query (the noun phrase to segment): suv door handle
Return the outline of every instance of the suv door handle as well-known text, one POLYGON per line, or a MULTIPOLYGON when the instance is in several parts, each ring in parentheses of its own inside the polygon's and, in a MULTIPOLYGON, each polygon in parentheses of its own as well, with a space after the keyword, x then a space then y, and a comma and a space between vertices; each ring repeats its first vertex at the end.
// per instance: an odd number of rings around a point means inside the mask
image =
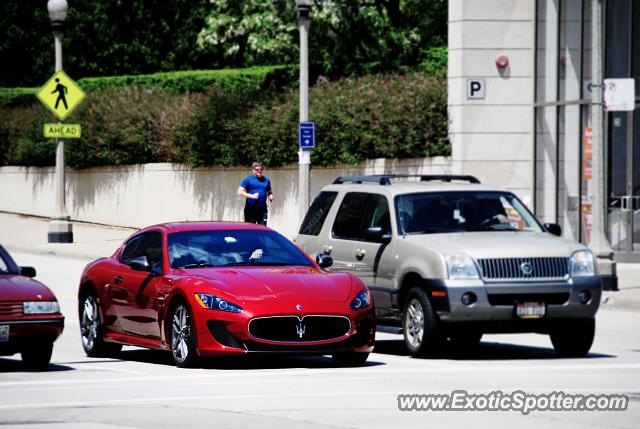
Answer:
POLYGON ((324 253, 329 254, 331 254, 333 247, 330 245, 325 244, 324 246, 323 244, 323 249, 324 253))
POLYGON ((115 284, 119 284, 123 282, 123 278, 121 276, 118 276, 114 277, 114 282, 115 284))
POLYGON ((356 249, 356 257, 358 260, 362 260, 366 254, 366 249, 356 249))

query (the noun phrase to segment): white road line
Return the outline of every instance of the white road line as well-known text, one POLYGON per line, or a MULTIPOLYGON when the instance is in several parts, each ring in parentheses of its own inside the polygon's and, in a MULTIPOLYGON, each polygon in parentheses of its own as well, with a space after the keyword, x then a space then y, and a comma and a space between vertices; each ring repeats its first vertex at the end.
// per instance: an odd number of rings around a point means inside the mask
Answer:
MULTIPOLYGON (((398 391, 365 391, 359 390, 347 392, 324 392, 288 393, 284 394, 276 393, 271 393, 247 395, 207 395, 133 398, 101 401, 79 401, 25 404, 18 404, 0 405, 0 410, 19 410, 53 408, 100 407, 124 404, 130 405, 137 404, 158 403, 184 401, 200 401, 204 400, 211 401, 236 400, 259 399, 288 398, 348 397, 360 398, 366 396, 389 396, 394 399, 390 403, 389 407, 395 407, 398 391)), ((606 393, 615 393, 619 394, 630 393, 639 393, 640 389, 583 389, 560 389, 556 387, 546 388, 524 389, 528 392, 542 392, 549 393, 557 391, 591 394, 606 393)), ((491 389, 469 390, 468 393, 478 393, 498 390, 508 392, 524 390, 520 387, 492 387, 491 389)), ((429 390, 429 394, 444 394, 451 393, 451 390, 429 390)))

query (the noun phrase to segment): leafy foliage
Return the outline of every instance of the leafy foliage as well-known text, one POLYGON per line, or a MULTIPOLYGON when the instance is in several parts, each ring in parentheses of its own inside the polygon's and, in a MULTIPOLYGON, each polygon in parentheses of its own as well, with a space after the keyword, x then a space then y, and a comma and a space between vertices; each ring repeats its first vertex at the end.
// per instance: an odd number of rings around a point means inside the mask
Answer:
MULTIPOLYGON (((211 85, 204 91, 176 91, 172 84, 113 86, 94 85, 86 100, 71 116, 70 121, 82 123, 82 139, 67 139, 65 146, 68 165, 75 168, 155 162, 187 163, 192 166, 219 165, 246 165, 257 159, 272 167, 297 161, 298 91, 293 89, 284 92, 266 89, 257 78, 254 85, 211 85)), ((336 82, 324 81, 310 89, 310 116, 317 124, 317 146, 312 155, 314 166, 337 163, 355 163, 364 159, 382 157, 393 158, 424 157, 448 154, 446 99, 446 79, 418 73, 389 74, 343 79, 336 82)), ((0 105, 0 114, 6 119, 0 123, 0 165, 54 165, 55 149, 51 139, 42 138, 42 125, 53 118, 33 97, 30 105, 0 105)), ((170 81, 172 74, 163 77, 170 81)))

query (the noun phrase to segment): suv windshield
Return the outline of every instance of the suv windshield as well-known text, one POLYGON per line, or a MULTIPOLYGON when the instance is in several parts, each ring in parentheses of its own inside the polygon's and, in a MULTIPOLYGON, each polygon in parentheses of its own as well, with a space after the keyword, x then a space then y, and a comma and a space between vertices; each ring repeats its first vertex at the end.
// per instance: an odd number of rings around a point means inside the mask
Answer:
POLYGON ((199 231, 176 232, 168 235, 168 247, 171 268, 193 268, 223 266, 261 266, 286 265, 309 266, 313 265, 301 251, 284 237, 275 231, 261 230, 203 230, 199 231))
POLYGON ((419 234, 476 231, 526 231, 543 232, 542 227, 536 219, 516 196, 507 192, 475 192, 431 192, 400 195, 395 198, 398 228, 401 234, 419 234))

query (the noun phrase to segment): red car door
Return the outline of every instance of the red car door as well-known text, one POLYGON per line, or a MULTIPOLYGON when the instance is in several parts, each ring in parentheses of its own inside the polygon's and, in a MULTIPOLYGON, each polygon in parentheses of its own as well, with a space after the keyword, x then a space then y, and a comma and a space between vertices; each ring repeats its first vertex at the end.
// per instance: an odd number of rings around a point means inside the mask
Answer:
POLYGON ((158 318, 158 294, 161 290, 163 282, 162 271, 162 234, 158 231, 150 231, 141 235, 139 241, 130 249, 124 248, 115 272, 112 284, 112 298, 116 307, 117 315, 120 325, 125 333, 141 337, 150 340, 161 340, 158 318))

